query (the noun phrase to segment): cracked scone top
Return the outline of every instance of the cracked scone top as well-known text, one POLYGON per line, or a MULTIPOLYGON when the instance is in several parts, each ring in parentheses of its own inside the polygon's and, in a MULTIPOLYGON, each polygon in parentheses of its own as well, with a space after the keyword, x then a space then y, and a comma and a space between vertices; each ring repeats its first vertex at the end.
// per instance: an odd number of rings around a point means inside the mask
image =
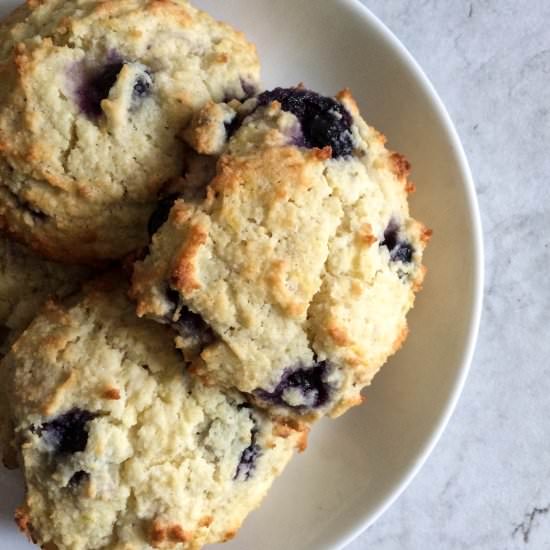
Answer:
POLYGON ((192 549, 233 537, 247 514, 258 505, 275 477, 289 460, 295 447, 305 444, 306 432, 299 433, 286 424, 273 422, 266 414, 248 404, 240 394, 206 387, 186 373, 180 353, 173 347, 170 329, 136 317, 132 304, 126 298, 127 287, 104 280, 82 297, 65 306, 49 304, 16 343, 3 362, 8 374, 8 392, 15 441, 26 482, 26 503, 15 513, 19 526, 42 547, 64 550, 175 548, 192 549))
POLYGON ((183 0, 29 0, 0 24, 0 222, 7 231, 45 256, 67 262, 91 262, 119 257, 147 243, 146 225, 159 189, 167 179, 180 175, 185 161, 178 133, 194 111, 210 99, 244 98, 254 92, 259 76, 259 64, 254 46, 240 33, 199 11, 183 0))
POLYGON ((156 214, 155 232, 148 256, 134 267, 133 288, 138 313, 171 324, 179 334, 175 341, 193 365, 193 371, 207 383, 237 388, 276 414, 310 420, 324 414, 336 416, 361 401, 360 393, 391 354, 399 348, 407 336, 406 315, 423 280, 422 254, 430 232, 409 215, 407 196, 413 186, 407 179, 409 167, 404 157, 386 150, 384 137, 364 122, 349 92, 339 94, 336 100, 302 89, 276 89, 247 102, 237 114, 229 105, 207 105, 186 131, 186 138, 201 154, 222 154, 203 203, 176 199, 171 210, 156 214))

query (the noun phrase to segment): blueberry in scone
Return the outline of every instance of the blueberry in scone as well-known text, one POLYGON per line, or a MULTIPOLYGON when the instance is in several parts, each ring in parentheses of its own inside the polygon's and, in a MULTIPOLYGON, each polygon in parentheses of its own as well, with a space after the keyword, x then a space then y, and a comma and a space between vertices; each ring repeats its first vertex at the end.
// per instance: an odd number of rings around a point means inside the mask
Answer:
POLYGON ((280 473, 297 447, 303 448, 307 434, 271 417, 246 401, 240 393, 206 386, 188 374, 179 352, 174 348, 171 328, 136 317, 134 305, 126 298, 127 285, 114 276, 92 285, 83 295, 72 297, 64 304, 49 302, 3 360, 14 443, 26 483, 26 499, 15 515, 20 526, 39 545, 60 550, 170 548, 186 550, 232 538, 247 515, 260 502, 276 476, 280 473))
POLYGON ((45 0, 26 3, 0 23, 0 225, 43 256, 69 263, 89 263, 118 258, 147 244, 147 221, 154 208, 158 193, 166 182, 181 175, 186 149, 178 135, 191 116, 209 100, 245 99, 258 87, 259 64, 254 46, 230 26, 218 22, 183 0, 66 0, 45 0))
POLYGON ((360 393, 390 356, 399 348, 407 336, 407 316, 424 276, 422 254, 431 232, 409 215, 408 194, 414 186, 408 181, 409 162, 385 148, 385 137, 364 122, 350 93, 346 91, 331 99, 301 88, 268 91, 240 106, 207 104, 193 119, 184 136, 201 155, 219 155, 216 174, 207 187, 204 201, 175 200, 168 217, 152 238, 149 255, 135 266, 132 290, 138 314, 177 326, 180 316, 199 316, 197 333, 209 335, 206 339, 175 337, 187 360, 193 363, 192 371, 207 383, 244 391, 258 404, 276 414, 308 421, 327 414, 335 417, 361 401, 360 393))
POLYGON ((257 105, 266 107, 276 100, 280 105, 282 110, 291 113, 299 120, 301 135, 296 137, 295 145, 311 148, 316 147, 321 149, 327 146, 331 147, 332 158, 337 158, 351 155, 353 147, 351 127, 352 123, 352 117, 342 103, 336 100, 305 89, 287 88, 277 88, 271 91, 265 92, 258 96, 257 105))

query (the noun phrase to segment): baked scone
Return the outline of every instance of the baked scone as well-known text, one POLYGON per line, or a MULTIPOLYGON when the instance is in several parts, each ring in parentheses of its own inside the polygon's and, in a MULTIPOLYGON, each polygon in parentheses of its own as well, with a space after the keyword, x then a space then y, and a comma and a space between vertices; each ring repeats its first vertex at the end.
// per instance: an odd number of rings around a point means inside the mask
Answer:
POLYGON ((133 285, 138 314, 169 323, 180 333, 176 341, 193 365, 193 371, 208 384, 238 388, 273 413, 310 420, 325 414, 337 416, 361 401, 360 393, 391 354, 401 346, 407 335, 407 316, 423 278, 422 253, 431 232, 409 216, 407 196, 414 186, 408 181, 409 165, 403 157, 384 148, 385 138, 364 122, 350 93, 344 90, 334 100, 301 88, 278 89, 248 101, 240 111, 229 112, 230 106, 207 105, 186 131, 187 140, 202 154, 222 153, 203 202, 197 203, 172 197, 173 207, 165 203, 155 217, 155 233, 149 255, 135 266, 133 285))
POLYGON ((15 515, 20 528, 42 547, 63 550, 151 549, 156 548, 191 549, 233 537, 247 514, 258 505, 276 476, 280 473, 297 446, 304 446, 306 434, 283 423, 273 421, 263 412, 249 405, 239 393, 205 387, 198 379, 188 376, 180 353, 173 346, 170 328, 136 317, 134 307, 126 297, 127 287, 112 279, 95 284, 83 297, 71 298, 72 303, 60 305, 50 302, 15 344, 2 362, 8 374, 8 392, 15 442, 26 483, 26 501, 15 515))
POLYGON ((253 95, 259 79, 259 64, 255 47, 239 32, 191 6, 186 0, 29 0, 0 24, 0 226, 42 255, 60 261, 76 263, 118 258, 147 243, 146 225, 160 189, 169 178, 180 176, 186 159, 178 134, 191 115, 208 100, 221 101, 253 95))
POLYGON ((29 324, 47 300, 51 297, 62 298, 78 290, 82 281, 91 275, 89 268, 81 266, 74 266, 47 261, 34 255, 29 249, 4 237, 0 237, 0 329, 2 337, 0 344, 0 354, 5 354, 11 344, 29 324))

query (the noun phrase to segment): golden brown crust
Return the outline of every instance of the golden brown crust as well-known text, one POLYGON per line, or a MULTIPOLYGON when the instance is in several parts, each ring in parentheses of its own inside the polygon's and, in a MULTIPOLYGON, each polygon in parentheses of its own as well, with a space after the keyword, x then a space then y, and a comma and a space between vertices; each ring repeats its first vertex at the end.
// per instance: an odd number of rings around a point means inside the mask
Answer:
POLYGON ((230 540, 234 539, 237 533, 238 529, 239 528, 236 529, 227 531, 224 535, 223 539, 223 542, 227 542, 230 540))
POLYGON ((193 224, 190 228, 187 238, 180 251, 170 278, 172 287, 181 291, 183 295, 188 295, 201 287, 201 285, 196 273, 196 258, 202 246, 207 243, 208 233, 206 228, 197 224, 193 224))
POLYGON ((180 543, 184 543, 192 540, 192 534, 186 531, 178 524, 167 524, 158 519, 155 519, 152 524, 150 536, 151 545, 155 548, 168 548, 180 543))
POLYGON ((343 347, 349 346, 352 342, 344 327, 340 327, 333 322, 327 328, 327 332, 330 337, 336 346, 343 347))
POLYGON ((402 327, 402 328, 394 342, 391 353, 395 353, 402 347, 408 336, 409 332, 408 326, 406 325, 402 327))
POLYGON ((106 387, 103 392, 102 394, 103 398, 110 400, 119 400, 121 396, 121 394, 119 389, 114 387, 106 387))
POLYGON ((377 237, 373 234, 372 227, 370 223, 364 223, 359 229, 356 234, 358 241, 368 247, 377 242, 378 241, 377 237))
POLYGON ((397 178, 402 180, 407 178, 410 174, 411 166, 409 162, 405 157, 405 156, 397 152, 393 152, 390 156, 390 160, 393 172, 397 178))
POLYGON ((30 517, 28 507, 25 505, 17 508, 14 514, 14 518, 15 522, 22 533, 24 533, 31 542, 34 542, 32 534, 32 526, 30 522, 30 517))
POLYGON ((199 527, 209 527, 212 523, 214 520, 215 519, 211 516, 209 515, 201 518, 198 524, 199 527))

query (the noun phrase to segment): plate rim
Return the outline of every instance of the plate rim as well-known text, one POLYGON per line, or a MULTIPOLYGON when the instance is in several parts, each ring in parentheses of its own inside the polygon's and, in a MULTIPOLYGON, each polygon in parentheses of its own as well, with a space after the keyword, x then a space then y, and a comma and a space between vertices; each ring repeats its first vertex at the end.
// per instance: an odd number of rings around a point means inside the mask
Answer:
POLYGON ((333 546, 333 550, 342 550, 380 519, 405 491, 423 467, 439 441, 455 410, 464 388, 471 366, 478 338, 483 306, 485 271, 485 258, 481 215, 472 172, 463 146, 457 130, 443 102, 431 81, 411 53, 386 24, 359 0, 339 0, 339 2, 354 12, 356 16, 375 28, 386 44, 401 61, 409 68, 422 91, 428 98, 437 117, 448 137, 464 187, 466 200, 471 219, 473 260, 472 271, 473 287, 469 327, 460 368, 449 398, 434 429, 409 469, 404 471, 400 481, 394 488, 365 519, 354 521, 355 525, 333 546))

